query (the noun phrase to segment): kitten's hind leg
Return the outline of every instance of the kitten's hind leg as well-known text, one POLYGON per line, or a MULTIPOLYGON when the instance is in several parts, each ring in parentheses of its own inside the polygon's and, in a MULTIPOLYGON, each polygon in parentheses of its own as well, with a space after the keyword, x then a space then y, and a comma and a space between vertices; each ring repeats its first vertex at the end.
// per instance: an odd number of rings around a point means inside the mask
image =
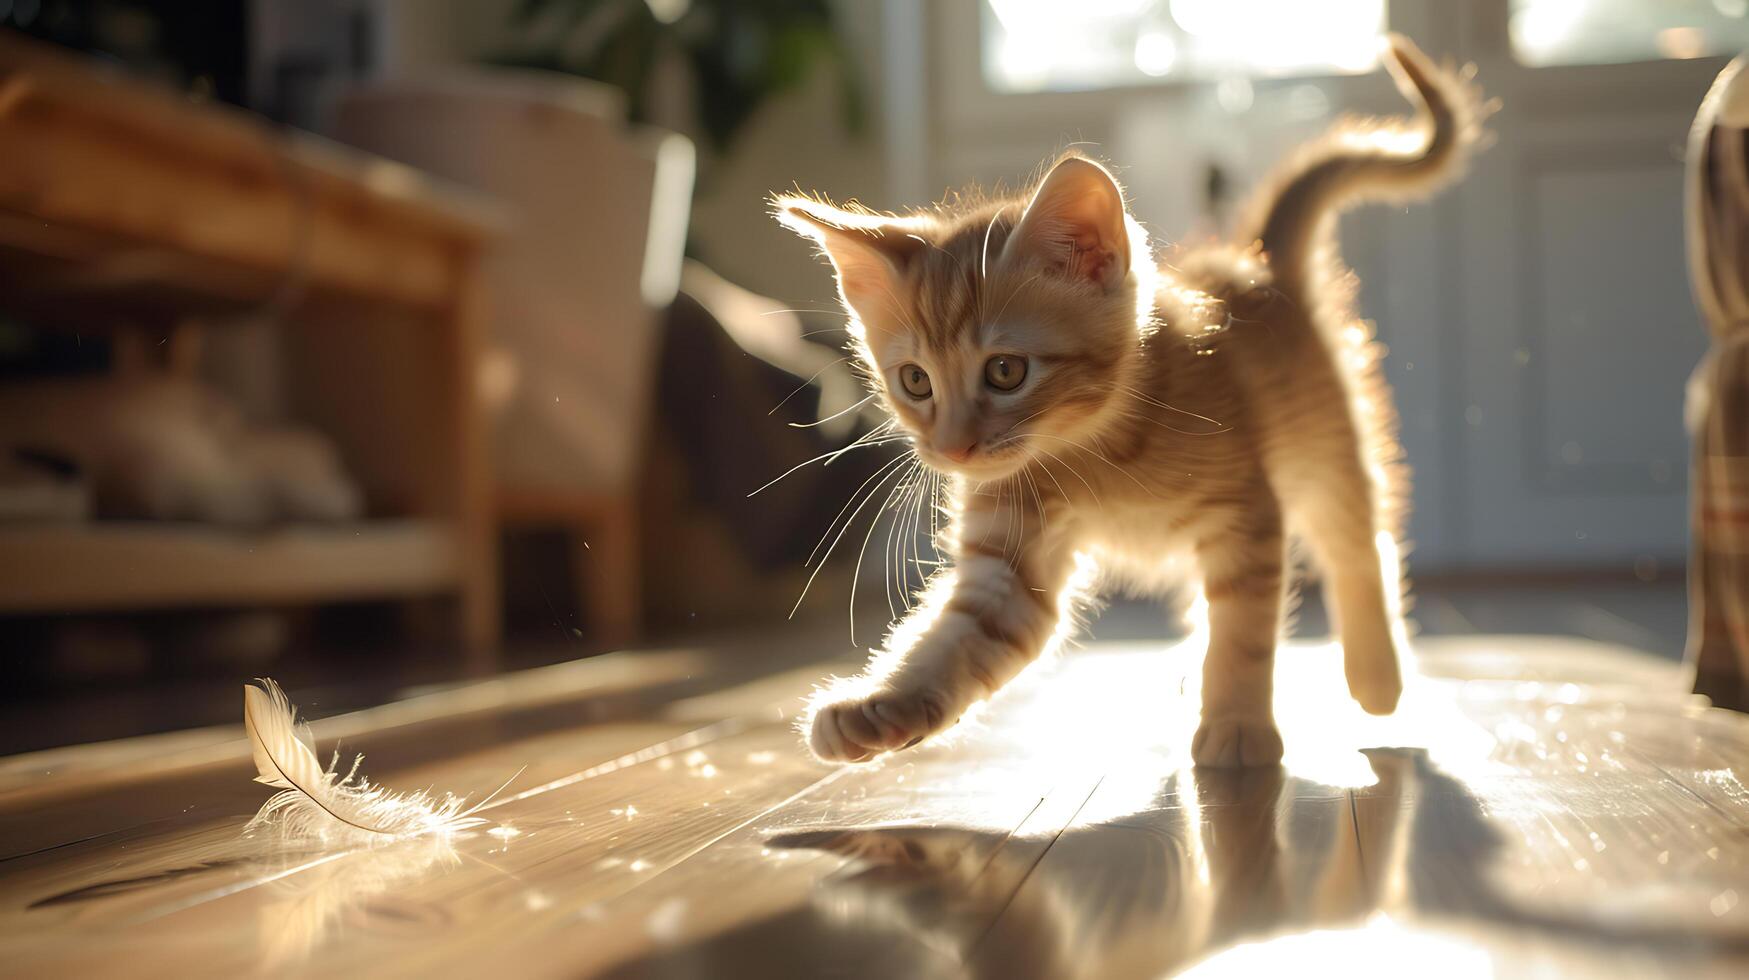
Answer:
POLYGON ((1369 548, 1369 554, 1356 553, 1328 573, 1331 580, 1326 593, 1333 593, 1338 628, 1344 653, 1344 672, 1351 694, 1364 710, 1374 715, 1388 715, 1395 710, 1402 691, 1401 672, 1394 629, 1396 617, 1391 610, 1386 589, 1399 587, 1394 580, 1387 583, 1382 561, 1376 550, 1369 548))
POLYGON ((1273 718, 1274 653, 1280 630, 1283 596, 1284 545, 1280 518, 1273 499, 1249 509, 1239 526, 1197 545, 1209 615, 1209 647, 1204 661, 1201 722, 1192 742, 1192 756, 1197 765, 1224 768, 1273 765, 1280 761, 1284 748, 1273 718))
POLYGON ((1297 488, 1294 508, 1324 576, 1324 595, 1343 649, 1345 675, 1352 696, 1369 713, 1381 715, 1394 711, 1403 690, 1397 640, 1399 616, 1391 599, 1401 587, 1395 559, 1395 539, 1383 532, 1377 517, 1376 489, 1357 459, 1327 466, 1320 479, 1297 488), (1389 556, 1381 552, 1381 540, 1393 550, 1389 556))

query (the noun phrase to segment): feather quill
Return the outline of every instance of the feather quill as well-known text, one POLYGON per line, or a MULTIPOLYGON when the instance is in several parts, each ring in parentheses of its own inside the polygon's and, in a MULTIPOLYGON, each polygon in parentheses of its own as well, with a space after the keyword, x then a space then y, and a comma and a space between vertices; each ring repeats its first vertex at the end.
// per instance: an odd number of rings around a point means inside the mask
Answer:
POLYGON ((372 784, 358 773, 363 755, 356 756, 343 776, 339 770, 340 758, 338 749, 327 767, 321 765, 307 726, 299 726, 294 707, 276 682, 263 678, 245 687, 244 720, 258 773, 256 781, 282 790, 265 802, 245 831, 273 830, 288 838, 369 843, 414 836, 448 836, 489 822, 475 814, 503 788, 464 810, 466 800, 448 793, 438 798, 426 792, 396 793, 372 784))

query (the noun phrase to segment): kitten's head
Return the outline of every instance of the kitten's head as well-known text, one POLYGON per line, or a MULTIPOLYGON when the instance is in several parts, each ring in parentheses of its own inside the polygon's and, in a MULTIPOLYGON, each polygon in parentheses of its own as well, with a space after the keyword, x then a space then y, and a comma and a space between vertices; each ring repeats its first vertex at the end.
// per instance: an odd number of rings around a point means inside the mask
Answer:
POLYGON ((910 434, 922 459, 935 468, 984 481, 1008 476, 1036 455, 1063 454, 1094 436, 1109 420, 1131 376, 1139 333, 1151 310, 1153 265, 1145 235, 1125 209, 1122 192, 1105 168, 1078 155, 1062 157, 1030 196, 970 207, 894 217, 857 208, 843 209, 802 196, 781 196, 775 202, 780 222, 818 243, 836 269, 840 294, 850 316, 852 343, 895 420, 910 434))

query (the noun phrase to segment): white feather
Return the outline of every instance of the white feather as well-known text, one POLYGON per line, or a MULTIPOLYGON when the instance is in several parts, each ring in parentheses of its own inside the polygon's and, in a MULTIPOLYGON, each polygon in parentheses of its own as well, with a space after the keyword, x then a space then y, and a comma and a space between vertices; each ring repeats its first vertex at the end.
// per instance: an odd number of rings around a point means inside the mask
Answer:
POLYGON ((356 756, 344 777, 338 772, 339 752, 325 769, 317 758, 307 729, 297 724, 295 709, 274 680, 258 679, 259 686, 245 685, 244 720, 258 772, 256 781, 283 790, 267 800, 245 830, 272 829, 287 837, 368 842, 425 835, 447 836, 488 822, 474 814, 497 793, 464 810, 465 800, 447 793, 440 800, 424 792, 398 794, 371 784, 357 773, 363 756, 356 756))

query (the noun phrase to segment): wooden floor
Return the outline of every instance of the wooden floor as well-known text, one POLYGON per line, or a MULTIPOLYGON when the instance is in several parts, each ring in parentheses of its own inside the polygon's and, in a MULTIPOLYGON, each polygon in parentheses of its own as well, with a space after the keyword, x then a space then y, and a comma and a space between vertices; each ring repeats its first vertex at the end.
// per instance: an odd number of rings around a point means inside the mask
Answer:
POLYGON ((732 651, 660 650, 560 665, 318 722, 317 740, 366 752, 366 772, 391 786, 482 793, 527 765, 475 836, 327 853, 240 836, 262 798, 237 727, 0 759, 0 963, 6 976, 435 975, 670 977, 1042 977, 1261 976, 1328 966, 1356 976, 1749 976, 1749 719, 1712 710, 1683 694, 1675 667, 1587 641, 1474 636, 1422 640, 1419 677, 1393 719, 1367 719, 1345 700, 1333 650, 1305 645, 1282 653, 1279 710, 1289 753, 1284 768, 1242 772, 1195 771, 1186 752, 1195 718, 1195 653, 1145 645, 1095 646, 1035 671, 954 739, 869 767, 830 769, 807 758, 790 726, 801 695, 836 664, 780 662, 732 651))

